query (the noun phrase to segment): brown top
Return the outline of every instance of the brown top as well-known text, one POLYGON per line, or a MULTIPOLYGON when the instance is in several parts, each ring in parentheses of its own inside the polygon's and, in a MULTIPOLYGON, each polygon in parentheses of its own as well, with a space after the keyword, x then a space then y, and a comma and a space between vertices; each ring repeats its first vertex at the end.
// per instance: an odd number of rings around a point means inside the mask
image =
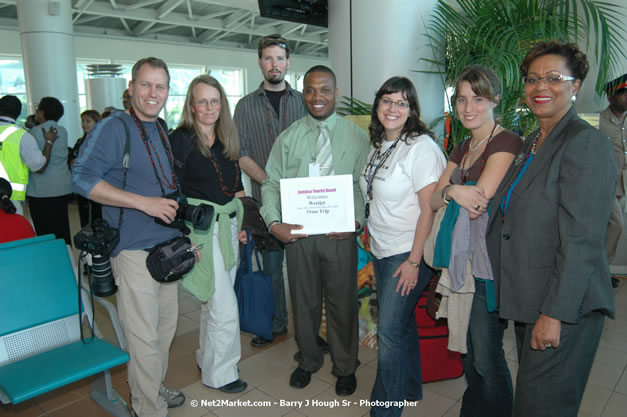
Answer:
MULTIPOLYGON (((492 154, 500 152, 507 152, 515 155, 519 150, 522 144, 521 138, 513 132, 508 130, 503 130, 492 138, 485 147, 483 152, 470 168, 464 170, 465 182, 471 181, 476 182, 479 178, 488 159, 492 154)), ((471 140, 469 137, 461 146, 456 146, 449 156, 449 161, 458 165, 453 172, 451 176, 451 183, 456 184, 462 184, 462 171, 460 165, 464 155, 468 152, 471 140)))

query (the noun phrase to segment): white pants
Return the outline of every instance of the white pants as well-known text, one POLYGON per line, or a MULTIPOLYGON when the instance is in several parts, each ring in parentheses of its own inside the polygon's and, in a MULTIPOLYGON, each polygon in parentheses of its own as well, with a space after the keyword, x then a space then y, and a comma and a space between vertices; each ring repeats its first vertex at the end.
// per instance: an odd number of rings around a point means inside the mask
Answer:
MULTIPOLYGON (((197 364, 202 369, 202 383, 213 388, 221 387, 237 380, 238 376, 237 364, 241 356, 241 350, 238 305, 233 286, 234 287, 237 265, 226 271, 218 240, 218 227, 216 223, 213 233, 213 255, 215 291, 212 297, 201 306, 200 329, 200 347, 196 353, 197 364)), ((239 244, 237 238, 238 231, 235 219, 231 223, 232 243, 236 259, 239 252, 239 244)))
POLYGON ((111 260, 115 279, 118 286, 117 299, 118 314, 127 341, 130 358, 128 365, 128 381, 130 389, 132 407, 139 417, 164 417, 168 414, 166 401, 159 395, 159 389, 167 373, 170 346, 176 330, 178 315, 177 283, 160 284, 153 279, 146 267, 147 252, 143 250, 126 250, 121 252, 111 260))

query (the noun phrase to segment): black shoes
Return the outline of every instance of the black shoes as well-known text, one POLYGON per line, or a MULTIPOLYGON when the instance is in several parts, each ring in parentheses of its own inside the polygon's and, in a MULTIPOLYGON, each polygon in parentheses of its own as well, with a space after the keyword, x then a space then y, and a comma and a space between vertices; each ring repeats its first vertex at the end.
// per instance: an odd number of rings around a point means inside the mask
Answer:
POLYGON ((250 342, 253 347, 263 347, 272 343, 274 341, 270 339, 265 339, 264 337, 256 335, 250 342))
POLYGON ((237 379, 237 380, 233 382, 218 388, 217 389, 222 392, 231 394, 234 393, 238 393, 244 391, 247 387, 247 383, 240 379, 237 379))
POLYGON ((336 394, 339 396, 348 396, 354 393, 356 389, 356 378, 354 373, 346 376, 339 376, 336 383, 336 394))
MULTIPOLYGON (((257 335, 255 335, 251 341, 251 345, 254 347, 263 347, 273 342, 273 339, 265 339, 264 337, 257 335)), ((273 332, 273 338, 287 333, 287 328, 284 329, 277 332, 273 332)))
POLYGON ((289 381, 290 386, 294 388, 301 389, 305 387, 310 383, 311 379, 311 372, 305 370, 299 367, 297 367, 292 374, 290 378, 290 383, 289 381))

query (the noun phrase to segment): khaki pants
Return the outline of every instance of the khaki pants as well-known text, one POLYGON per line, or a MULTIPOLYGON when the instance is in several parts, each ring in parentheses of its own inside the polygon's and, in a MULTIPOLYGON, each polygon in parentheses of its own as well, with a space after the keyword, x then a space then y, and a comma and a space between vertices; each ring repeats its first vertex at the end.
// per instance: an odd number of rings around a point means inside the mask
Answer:
POLYGON ((177 283, 161 284, 154 280, 145 266, 148 252, 141 250, 124 250, 112 259, 112 268, 118 289, 117 296, 117 309, 127 342, 130 359, 128 366, 128 379, 131 395, 132 407, 139 417, 164 417, 168 414, 166 401, 159 395, 159 389, 166 375, 168 364, 169 349, 175 333, 178 315, 177 283))

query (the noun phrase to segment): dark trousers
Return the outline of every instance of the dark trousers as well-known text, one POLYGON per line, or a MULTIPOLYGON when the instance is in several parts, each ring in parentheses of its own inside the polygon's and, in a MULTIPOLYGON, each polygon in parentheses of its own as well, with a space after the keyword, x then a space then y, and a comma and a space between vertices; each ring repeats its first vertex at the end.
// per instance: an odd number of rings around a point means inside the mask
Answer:
POLYGON ((511 377, 503 349, 503 335, 507 325, 507 321, 499 318, 499 311, 488 312, 486 297, 486 283, 475 279, 475 292, 472 304, 467 340, 468 352, 461 357, 468 385, 463 396, 461 415, 465 417, 511 417, 513 404, 513 390, 511 377))
POLYGON ((534 325, 516 322, 515 329, 519 366, 516 385, 513 417, 576 417, 603 329, 604 317, 600 312, 592 312, 582 317, 578 324, 561 323, 560 342, 559 347, 538 351, 532 350, 530 346, 531 335, 534 325))
POLYGON ((30 213, 35 229, 37 235, 53 234, 58 238, 64 239, 67 245, 72 245, 71 241, 68 212, 68 205, 69 195, 64 195, 55 197, 28 197, 28 202, 30 213))
POLYGON ((358 310, 357 287, 357 246, 355 236, 342 240, 332 240, 324 235, 314 235, 286 245, 287 266, 296 340, 301 353, 298 359, 299 367, 311 372, 319 370, 323 363, 323 354, 317 342, 321 321, 323 295, 326 303, 327 335, 333 367, 331 372, 336 376, 344 376, 353 374, 358 366, 358 310))
POLYGON ((101 205, 82 196, 77 194, 76 198, 79 214, 81 228, 82 228, 91 222, 89 220, 90 218, 89 214, 91 209, 91 218, 92 222, 97 219, 102 218, 101 205))

